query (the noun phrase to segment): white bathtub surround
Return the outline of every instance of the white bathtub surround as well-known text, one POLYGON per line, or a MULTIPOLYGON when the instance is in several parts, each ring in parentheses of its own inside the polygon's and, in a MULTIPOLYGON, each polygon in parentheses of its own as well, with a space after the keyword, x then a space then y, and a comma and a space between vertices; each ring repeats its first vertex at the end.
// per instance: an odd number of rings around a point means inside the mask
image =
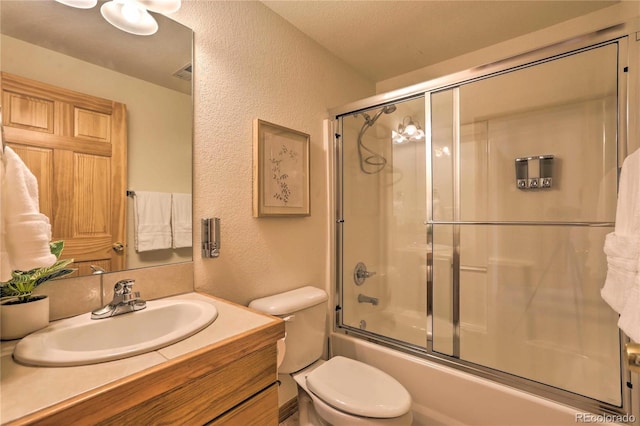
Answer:
POLYGON ((577 416, 584 413, 568 407, 476 376, 358 339, 334 332, 331 336, 331 346, 332 356, 340 355, 364 362, 390 374, 400 382, 411 394, 413 402, 414 425, 482 425, 501 426, 575 425, 577 416))

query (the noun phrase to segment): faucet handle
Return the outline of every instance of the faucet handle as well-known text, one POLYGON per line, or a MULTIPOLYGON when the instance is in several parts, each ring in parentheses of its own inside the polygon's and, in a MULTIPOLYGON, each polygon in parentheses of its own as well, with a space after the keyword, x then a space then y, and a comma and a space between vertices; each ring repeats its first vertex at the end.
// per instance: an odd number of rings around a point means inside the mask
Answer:
POLYGON ((136 292, 138 291, 134 292, 125 293, 121 296, 123 296, 123 302, 127 302, 136 301, 140 300, 140 292, 136 292))
POLYGON ((121 295, 130 294, 131 292, 132 287, 135 283, 135 280, 131 279, 127 279, 116 282, 116 283, 114 287, 114 294, 117 295, 121 295))
POLYGON ((359 286, 363 284, 367 278, 369 278, 377 273, 373 271, 367 271, 366 265, 362 262, 358 262, 354 270, 354 280, 355 284, 359 286))

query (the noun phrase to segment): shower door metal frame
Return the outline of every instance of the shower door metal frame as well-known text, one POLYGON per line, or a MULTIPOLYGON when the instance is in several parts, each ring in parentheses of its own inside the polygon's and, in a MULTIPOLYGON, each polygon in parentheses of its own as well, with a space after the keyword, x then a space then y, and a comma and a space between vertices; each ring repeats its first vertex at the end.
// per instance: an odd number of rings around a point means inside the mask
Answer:
MULTIPOLYGON (((341 155, 342 145, 339 118, 367 109, 379 107, 423 95, 425 103, 425 133, 427 141, 426 153, 427 215, 424 222, 426 243, 432 242, 434 223, 432 213, 431 139, 432 134, 430 97, 432 93, 456 88, 462 85, 529 67, 591 49, 610 44, 618 44, 618 102, 617 133, 618 167, 622 166, 629 144, 629 136, 640 138, 637 130, 629 128, 629 114, 640 114, 640 105, 630 105, 628 100, 640 101, 635 94, 629 95, 629 91, 640 91, 637 80, 640 76, 640 70, 629 71, 629 62, 639 62, 640 45, 629 48, 629 42, 640 43, 640 22, 630 22, 604 29, 571 41, 563 42, 476 69, 472 69, 352 103, 332 111, 335 140, 334 163, 335 237, 335 314, 334 331, 348 334, 424 358, 460 370, 464 371, 581 409, 596 413, 618 415, 640 413, 640 409, 632 404, 632 382, 637 390, 640 385, 637 378, 632 376, 624 362, 624 344, 629 340, 620 332, 620 348, 622 405, 618 407, 587 397, 466 361, 459 358, 459 305, 453 307, 454 331, 454 354, 450 357, 433 351, 433 261, 427 263, 427 332, 425 348, 343 324, 342 276, 343 272, 342 258, 343 228, 343 175, 341 155)), ((560 222, 508 222, 509 225, 584 226, 613 226, 614 223, 560 222)), ((459 226, 468 224, 481 225, 495 225, 499 222, 460 222, 459 212, 452 222, 438 221, 438 225, 452 225, 459 238, 459 226)), ((458 269, 458 279, 454 279, 454 303, 459 303, 459 244, 454 244, 454 271, 458 269)), ((458 156, 460 139, 459 134, 454 139, 454 158, 458 156)), ((459 204, 459 198, 454 203, 454 212, 459 204)), ((459 196, 459 179, 455 193, 459 196)), ((459 161, 453 171, 459 171, 459 161)))

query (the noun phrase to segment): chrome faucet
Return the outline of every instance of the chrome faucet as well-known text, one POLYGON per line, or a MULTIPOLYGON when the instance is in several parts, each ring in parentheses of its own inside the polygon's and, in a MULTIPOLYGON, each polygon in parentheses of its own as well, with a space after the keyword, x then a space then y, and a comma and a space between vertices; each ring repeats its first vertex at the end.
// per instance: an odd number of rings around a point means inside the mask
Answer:
POLYGON ((367 296, 362 294, 358 294, 358 298, 357 299, 359 303, 370 303, 374 306, 377 306, 379 302, 379 299, 374 297, 367 296))
POLYGON ((132 287, 136 281, 131 279, 125 279, 117 282, 114 287, 114 293, 113 300, 105 306, 92 312, 91 315, 91 319, 102 319, 135 311, 141 310, 146 308, 146 301, 140 299, 140 292, 132 292, 132 287))
POLYGON ((92 271, 92 274, 102 274, 107 272, 101 267, 96 265, 95 265, 91 264, 90 267, 92 271))

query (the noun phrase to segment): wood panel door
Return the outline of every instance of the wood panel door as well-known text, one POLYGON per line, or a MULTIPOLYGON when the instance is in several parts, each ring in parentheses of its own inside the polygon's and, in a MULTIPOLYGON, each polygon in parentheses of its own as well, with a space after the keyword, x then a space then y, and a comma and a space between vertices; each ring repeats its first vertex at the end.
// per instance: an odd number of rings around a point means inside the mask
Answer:
POLYGON ((120 103, 87 95, 2 72, 0 83, 2 90, 4 140, 23 160, 38 180, 40 209, 51 220, 53 240, 65 240, 63 258, 75 258, 78 275, 91 274, 90 265, 97 265, 108 271, 125 269, 125 248, 117 251, 118 244, 125 245, 126 207, 126 157, 127 153, 126 106, 120 103))

